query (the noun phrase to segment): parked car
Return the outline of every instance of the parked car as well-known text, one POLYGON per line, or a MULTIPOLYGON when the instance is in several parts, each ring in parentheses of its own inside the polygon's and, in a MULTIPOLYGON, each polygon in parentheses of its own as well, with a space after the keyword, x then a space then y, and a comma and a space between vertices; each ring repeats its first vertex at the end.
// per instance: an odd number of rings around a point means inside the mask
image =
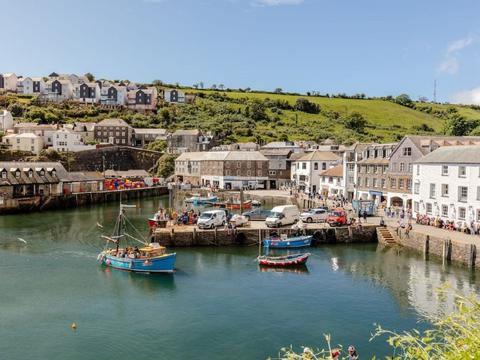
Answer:
POLYGON ((344 209, 342 208, 336 208, 331 211, 327 219, 327 223, 331 226, 342 226, 347 224, 348 222, 347 215, 344 209))
POLYGON ((234 214, 230 220, 230 223, 236 226, 237 227, 241 227, 247 224, 248 224, 248 219, 246 216, 238 214, 234 214))
POLYGON ((263 209, 255 209, 253 210, 242 213, 244 214, 241 214, 250 220, 266 220, 267 216, 268 218, 271 213, 271 210, 263 209))
POLYGON ((307 211, 300 214, 300 219, 305 222, 309 223, 316 222, 324 222, 327 220, 328 216, 328 212, 326 209, 322 208, 314 208, 316 209, 311 209, 307 211))
POLYGON ((293 205, 285 205, 281 206, 277 206, 272 209, 270 215, 266 218, 265 223, 268 227, 278 227, 282 226, 296 223, 299 219, 299 211, 297 206, 293 205))
POLYGON ((197 221, 197 226, 201 229, 212 229, 218 226, 222 226, 226 224, 227 220, 226 212, 223 210, 209 210, 211 211, 206 211, 201 214, 197 221))

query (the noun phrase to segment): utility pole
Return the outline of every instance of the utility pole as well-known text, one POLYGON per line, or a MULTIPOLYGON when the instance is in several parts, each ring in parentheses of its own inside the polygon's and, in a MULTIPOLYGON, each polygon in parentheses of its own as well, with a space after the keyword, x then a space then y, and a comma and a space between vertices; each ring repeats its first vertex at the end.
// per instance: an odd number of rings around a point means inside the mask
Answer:
POLYGON ((436 97, 437 95, 437 81, 435 78, 434 82, 433 97, 433 102, 436 103, 437 101, 436 97))

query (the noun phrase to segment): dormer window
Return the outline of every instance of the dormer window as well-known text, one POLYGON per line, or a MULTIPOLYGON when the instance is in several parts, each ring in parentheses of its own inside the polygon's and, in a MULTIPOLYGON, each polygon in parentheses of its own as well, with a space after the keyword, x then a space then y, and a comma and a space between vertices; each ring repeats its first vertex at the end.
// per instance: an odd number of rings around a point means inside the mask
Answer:
POLYGON ((20 170, 16 170, 15 172, 15 176, 16 178, 20 178, 21 177, 21 173, 20 170))
POLYGON ((31 178, 33 177, 33 172, 34 171, 30 170, 28 172, 28 177, 31 178))
POLYGON ((6 179, 7 177, 7 172, 4 168, 1 172, 1 177, 2 179, 6 179))

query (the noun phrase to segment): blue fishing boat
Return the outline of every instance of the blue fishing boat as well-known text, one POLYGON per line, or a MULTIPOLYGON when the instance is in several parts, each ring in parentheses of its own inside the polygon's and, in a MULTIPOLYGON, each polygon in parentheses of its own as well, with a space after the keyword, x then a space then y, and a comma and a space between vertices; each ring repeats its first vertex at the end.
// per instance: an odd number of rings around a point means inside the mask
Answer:
POLYGON ((310 247, 313 237, 312 235, 304 235, 300 236, 295 236, 287 238, 276 237, 272 237, 264 240, 263 243, 264 247, 267 248, 286 249, 297 248, 310 247))
MULTIPOLYGON (((98 255, 97 259, 102 265, 118 269, 135 272, 152 273, 171 273, 175 270, 176 253, 166 253, 166 248, 156 243, 148 243, 147 241, 139 239, 127 233, 127 224, 133 227, 130 222, 125 216, 125 209, 133 206, 120 204, 120 212, 117 218, 114 230, 112 236, 102 236, 107 242, 107 247, 98 255), (137 246, 127 246, 127 239, 135 240, 142 245, 140 248, 137 246), (120 247, 120 242, 125 242, 125 247, 120 247), (111 248, 110 243, 114 245, 111 248)), ((134 229, 138 235, 138 230, 134 229)))
POLYGON ((196 206, 199 205, 209 205, 213 203, 217 202, 218 198, 217 196, 209 196, 205 197, 197 196, 193 196, 184 200, 187 203, 191 203, 196 206))

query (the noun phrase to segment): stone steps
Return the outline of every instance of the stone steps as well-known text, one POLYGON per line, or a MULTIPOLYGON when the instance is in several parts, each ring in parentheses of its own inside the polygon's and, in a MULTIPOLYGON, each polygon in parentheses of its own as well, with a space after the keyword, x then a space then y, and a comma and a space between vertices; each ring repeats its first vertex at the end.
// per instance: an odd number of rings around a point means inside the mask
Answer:
POLYGON ((397 243, 395 236, 394 236, 388 228, 384 227, 378 227, 376 231, 377 231, 377 233, 378 241, 383 244, 388 245, 396 245, 397 243))

